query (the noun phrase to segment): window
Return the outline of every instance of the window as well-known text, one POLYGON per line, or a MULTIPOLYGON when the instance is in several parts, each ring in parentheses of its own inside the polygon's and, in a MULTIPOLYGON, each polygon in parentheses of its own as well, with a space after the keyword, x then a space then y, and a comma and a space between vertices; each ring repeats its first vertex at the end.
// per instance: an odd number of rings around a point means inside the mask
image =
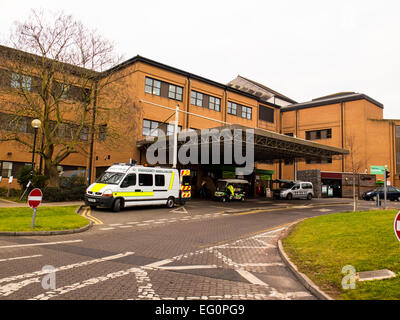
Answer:
MULTIPOLYGON (((284 159, 284 164, 287 165, 292 165, 294 162, 294 160, 292 159, 284 159)), ((295 135, 292 133, 285 133, 284 135, 293 137, 295 135)))
POLYGON ((259 119, 263 121, 274 123, 274 110, 271 108, 270 108, 260 105, 259 108, 259 119))
POLYGON ((201 107, 203 106, 203 94, 195 91, 192 91, 191 94, 191 104, 194 105, 201 107))
POLYGON ((24 89, 28 91, 31 91, 32 82, 32 78, 30 76, 22 75, 16 73, 12 73, 11 78, 11 82, 10 84, 11 88, 20 88, 24 89))
POLYGON ((252 118, 252 108, 248 107, 242 106, 242 118, 245 118, 251 120, 252 118))
POLYGON ((12 171, 13 163, 11 162, 2 162, 2 167, 1 176, 4 178, 8 178, 12 175, 12 171))
POLYGON ((237 115, 237 105, 236 103, 228 102, 228 111, 227 109, 228 114, 237 115))
MULTIPOLYGON (((174 133, 174 125, 172 124, 168 124, 167 127, 167 135, 173 135, 174 133)), ((178 126, 178 133, 181 132, 182 128, 182 126, 178 126)))
POLYGON ((145 84, 145 92, 151 94, 160 96, 161 83, 162 82, 148 77, 146 77, 145 84))
POLYGON ((124 180, 121 185, 121 187, 126 187, 135 186, 136 184, 136 174, 129 174, 124 180))
POLYGON ((139 174, 139 186, 153 186, 153 175, 151 174, 139 174))
POLYGON ((172 99, 179 100, 177 101, 182 101, 183 88, 181 87, 170 84, 169 83, 169 88, 168 97, 172 99))
POLYGON ((214 110, 219 112, 220 110, 220 106, 221 100, 218 98, 211 96, 209 98, 209 109, 214 110))
POLYGON ((99 126, 99 139, 100 141, 104 141, 106 140, 107 132, 107 126, 106 124, 99 126))
POLYGON ((165 175, 156 174, 155 177, 155 186, 165 186, 165 175))
POLYGON ((330 139, 332 136, 332 129, 322 129, 324 130, 320 130, 306 131, 306 140, 313 140, 326 139, 330 139))
POLYGON ((155 121, 147 120, 144 119, 143 122, 143 127, 142 132, 143 136, 150 136, 148 135, 154 136, 158 136, 158 130, 154 130, 158 127, 159 123, 155 121))
POLYGON ((88 141, 88 139, 89 127, 85 126, 83 127, 82 128, 80 134, 80 139, 84 141, 88 141))

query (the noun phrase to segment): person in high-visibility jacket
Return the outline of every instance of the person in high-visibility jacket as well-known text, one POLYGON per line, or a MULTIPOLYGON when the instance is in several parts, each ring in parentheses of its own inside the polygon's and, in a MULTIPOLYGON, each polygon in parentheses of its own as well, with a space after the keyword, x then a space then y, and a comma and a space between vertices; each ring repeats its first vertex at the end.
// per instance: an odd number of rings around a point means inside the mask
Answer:
POLYGON ((228 193, 229 198, 232 199, 234 196, 234 189, 233 185, 229 184, 227 187, 228 193))

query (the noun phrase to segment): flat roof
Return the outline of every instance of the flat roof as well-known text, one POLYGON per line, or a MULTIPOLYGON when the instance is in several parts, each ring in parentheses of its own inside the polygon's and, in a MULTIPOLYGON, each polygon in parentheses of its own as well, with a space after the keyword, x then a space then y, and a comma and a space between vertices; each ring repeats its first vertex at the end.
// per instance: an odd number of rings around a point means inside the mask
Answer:
MULTIPOLYGON (((216 129, 220 131, 224 129, 234 130, 241 129, 243 133, 242 140, 242 154, 245 154, 246 143, 245 138, 245 130, 250 129, 254 130, 254 161, 260 163, 273 160, 286 159, 304 159, 309 158, 313 159, 330 158, 334 156, 349 154, 348 150, 340 148, 325 145, 311 141, 288 136, 271 131, 257 128, 252 128, 236 124, 210 128, 208 130, 216 129)), ((148 138, 136 142, 136 146, 141 149, 146 149, 153 143, 159 139, 156 137, 146 137, 148 138)), ((220 152, 222 160, 223 158, 224 146, 221 143, 220 152)), ((178 141, 178 148, 182 145, 186 143, 186 141, 178 141)), ((211 143, 202 141, 198 138, 198 144, 211 143)), ((167 144, 172 137, 167 135, 166 140, 167 144)), ((200 130, 195 130, 199 138, 200 136, 200 130)), ((199 160, 200 158, 201 147, 199 148, 199 160)))
POLYGON ((315 99, 311 101, 300 103, 290 105, 281 107, 281 111, 284 112, 301 109, 314 107, 333 104, 364 99, 370 102, 383 109, 383 104, 362 93, 350 93, 348 94, 344 94, 339 96, 335 95, 315 99))

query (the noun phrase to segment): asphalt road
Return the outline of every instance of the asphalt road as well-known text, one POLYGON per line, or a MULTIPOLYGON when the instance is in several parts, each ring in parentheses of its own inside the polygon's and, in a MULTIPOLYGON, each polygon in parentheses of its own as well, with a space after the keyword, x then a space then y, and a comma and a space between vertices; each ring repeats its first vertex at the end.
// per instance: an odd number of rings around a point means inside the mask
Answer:
MULTIPOLYGON (((115 213, 100 209, 91 211, 84 210, 80 213, 96 223, 88 232, 70 235, 43 237, 0 237, 0 299, 83 299, 87 300, 118 299, 214 300, 243 299, 257 300, 272 299, 316 299, 294 277, 281 260, 277 251, 277 240, 282 232, 289 224, 302 218, 351 210, 353 206, 349 200, 315 200, 309 201, 278 201, 272 202, 260 200, 224 204, 208 201, 192 201, 181 207, 170 209, 159 207, 128 209, 115 213)), ((360 200, 360 209, 374 208, 374 203, 360 200)), ((390 206, 400 207, 400 203, 388 202, 390 206)), ((37 219, 41 219, 39 209, 37 219)))

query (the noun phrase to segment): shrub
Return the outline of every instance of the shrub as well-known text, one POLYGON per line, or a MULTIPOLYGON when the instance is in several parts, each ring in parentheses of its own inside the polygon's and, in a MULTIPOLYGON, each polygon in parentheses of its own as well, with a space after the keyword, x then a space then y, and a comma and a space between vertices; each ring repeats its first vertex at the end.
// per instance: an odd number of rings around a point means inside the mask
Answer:
POLYGON ((45 187, 43 194, 43 199, 46 201, 58 202, 63 201, 74 201, 83 200, 85 192, 87 187, 85 182, 86 182, 85 177, 81 176, 73 176, 71 177, 60 177, 60 187, 45 187))
POLYGON ((17 176, 17 180, 22 190, 24 190, 29 181, 32 179, 32 184, 30 188, 30 189, 34 188, 38 188, 43 189, 45 186, 47 181, 47 177, 43 175, 41 175, 38 171, 34 172, 33 178, 32 175, 32 171, 31 166, 27 165, 25 165, 18 170, 17 176))

